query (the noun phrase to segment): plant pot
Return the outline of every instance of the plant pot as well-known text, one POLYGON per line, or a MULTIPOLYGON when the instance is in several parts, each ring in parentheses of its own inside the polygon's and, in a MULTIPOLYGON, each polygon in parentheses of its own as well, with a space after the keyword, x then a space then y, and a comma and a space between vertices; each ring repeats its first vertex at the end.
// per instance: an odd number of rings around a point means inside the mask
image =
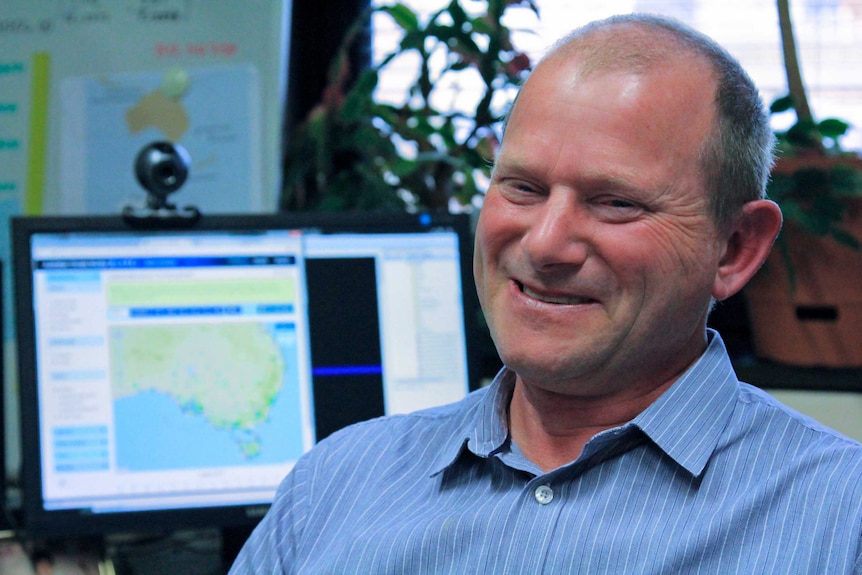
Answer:
MULTIPOLYGON (((777 248, 773 250, 762 269, 756 274, 744 291, 749 313, 754 350, 757 357, 791 365, 811 367, 815 366, 838 368, 862 367, 862 251, 856 251, 829 238, 816 237, 800 231, 791 221, 782 229, 795 270, 796 288, 792 289, 785 264, 777 248)), ((843 227, 862 242, 862 200, 852 200, 843 227)))

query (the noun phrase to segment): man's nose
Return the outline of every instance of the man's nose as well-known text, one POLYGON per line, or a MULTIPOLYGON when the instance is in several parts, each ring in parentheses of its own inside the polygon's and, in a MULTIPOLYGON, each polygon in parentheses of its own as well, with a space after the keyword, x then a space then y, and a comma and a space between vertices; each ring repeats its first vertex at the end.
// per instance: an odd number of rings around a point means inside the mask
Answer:
POLYGON ((522 239, 523 249, 534 267, 541 270, 565 265, 574 266, 583 265, 589 253, 589 239, 591 235, 592 225, 587 209, 571 191, 551 191, 546 201, 537 207, 527 232, 522 239))

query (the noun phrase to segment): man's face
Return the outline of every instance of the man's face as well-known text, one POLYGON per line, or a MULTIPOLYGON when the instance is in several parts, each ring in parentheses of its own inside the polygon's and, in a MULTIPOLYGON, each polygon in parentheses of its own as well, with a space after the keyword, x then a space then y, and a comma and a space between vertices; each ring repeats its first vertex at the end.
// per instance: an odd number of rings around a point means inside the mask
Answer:
POLYGON ((697 155, 714 119, 713 84, 707 65, 697 62, 672 63, 648 74, 599 71, 581 78, 574 63, 552 58, 538 67, 524 87, 510 120, 478 224, 474 270, 481 302, 502 360, 524 380, 554 391, 594 396, 662 384, 682 372, 705 348, 704 325, 723 244, 709 214, 697 155))

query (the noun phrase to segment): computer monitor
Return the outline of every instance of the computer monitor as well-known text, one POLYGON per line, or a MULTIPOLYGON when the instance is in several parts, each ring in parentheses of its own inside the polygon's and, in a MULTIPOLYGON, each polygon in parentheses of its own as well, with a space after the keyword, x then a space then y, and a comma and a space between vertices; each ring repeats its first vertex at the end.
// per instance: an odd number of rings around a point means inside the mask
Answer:
POLYGON ((473 348, 478 313, 470 265, 472 246, 468 215, 343 213, 205 216, 190 229, 130 227, 121 216, 15 217, 11 220, 16 296, 24 527, 35 536, 165 531, 206 526, 234 528, 254 525, 267 509, 278 484, 302 454, 327 435, 350 423, 381 415, 411 411, 460 399, 477 386, 473 348))

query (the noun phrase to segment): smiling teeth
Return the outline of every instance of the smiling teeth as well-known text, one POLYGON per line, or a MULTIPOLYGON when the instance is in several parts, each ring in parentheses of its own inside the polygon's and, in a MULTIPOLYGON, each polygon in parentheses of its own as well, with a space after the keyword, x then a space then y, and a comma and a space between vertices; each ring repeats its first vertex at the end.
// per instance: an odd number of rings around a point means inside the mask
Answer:
POLYGON ((587 302, 592 301, 586 298, 572 297, 554 297, 541 295, 533 291, 526 286, 522 286, 523 293, 533 298, 547 303, 571 305, 587 303, 587 302))

